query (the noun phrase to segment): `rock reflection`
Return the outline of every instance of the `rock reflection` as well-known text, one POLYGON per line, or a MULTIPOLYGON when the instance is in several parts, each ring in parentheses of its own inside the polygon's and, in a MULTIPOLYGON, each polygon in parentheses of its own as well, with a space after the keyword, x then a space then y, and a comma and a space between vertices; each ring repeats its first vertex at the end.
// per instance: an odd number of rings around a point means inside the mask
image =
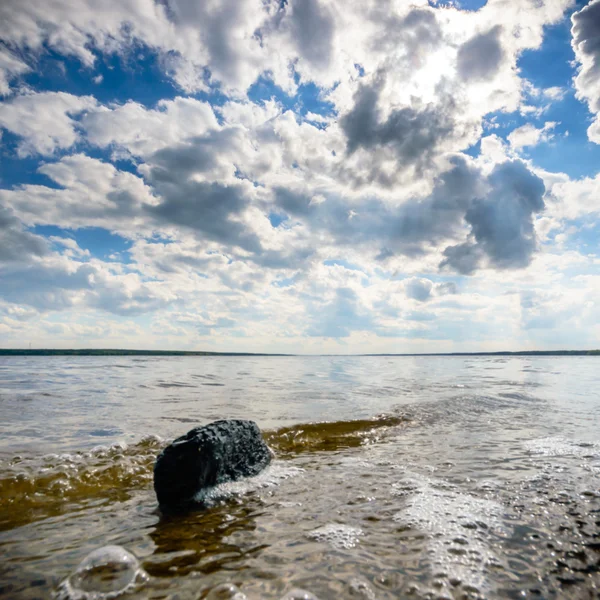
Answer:
POLYGON ((186 575, 193 572, 208 574, 225 569, 229 571, 242 570, 248 556, 258 553, 267 546, 261 544, 259 535, 255 535, 256 527, 256 517, 261 514, 256 502, 248 501, 236 503, 230 501, 208 509, 175 516, 162 516, 150 536, 156 546, 154 554, 145 560, 144 567, 152 577, 170 577, 186 575))

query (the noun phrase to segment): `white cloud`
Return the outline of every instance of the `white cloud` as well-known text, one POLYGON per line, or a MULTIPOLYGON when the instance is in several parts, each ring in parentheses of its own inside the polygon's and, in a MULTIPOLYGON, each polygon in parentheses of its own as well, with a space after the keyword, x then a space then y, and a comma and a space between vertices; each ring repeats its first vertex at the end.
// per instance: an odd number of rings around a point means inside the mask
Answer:
POLYGON ((119 171, 112 165, 81 154, 64 157, 58 162, 43 164, 39 170, 58 184, 59 188, 28 184, 9 190, 0 190, 0 203, 13 209, 18 217, 29 226, 57 224, 63 227, 76 228, 96 226, 134 237, 144 234, 151 234, 151 229, 139 212, 142 205, 153 206, 156 202, 150 190, 141 179, 130 173, 119 171))
POLYGON ((568 219, 576 219, 582 217, 600 215, 600 173, 592 178, 588 177, 577 180, 571 180, 567 178, 558 181, 552 186, 551 191, 549 207, 549 213, 557 218, 568 219))
POLYGON ((537 128, 529 123, 522 126, 512 131, 508 136, 508 140, 512 147, 519 150, 525 147, 531 147, 550 140, 554 137, 553 129, 559 124, 555 122, 546 122, 543 127, 537 128))
POLYGON ((0 96, 7 96, 11 93, 9 82, 11 78, 26 73, 30 71, 30 67, 25 63, 5 48, 0 48, 0 96))
POLYGON ((210 104, 189 98, 178 97, 173 100, 161 100, 155 109, 147 109, 138 103, 130 102, 120 106, 102 107, 89 111, 82 117, 81 125, 85 130, 87 138, 91 143, 100 146, 114 146, 121 148, 132 155, 145 157, 163 147, 174 144, 185 138, 203 135, 209 131, 218 128, 218 124, 210 104))
POLYGON ((576 58, 580 65, 578 74, 574 81, 578 98, 587 101, 590 110, 595 116, 595 120, 588 130, 588 137, 592 141, 600 144, 600 47, 597 40, 600 35, 600 0, 592 0, 589 4, 573 14, 571 18, 572 22, 572 45, 576 58))
MULTIPOLYGON (((565 285, 554 297, 549 288, 596 264, 570 249, 565 221, 598 214, 598 176, 572 181, 566 175, 545 173, 517 156, 519 151, 551 139, 556 122, 515 128, 507 142, 482 130, 500 126, 497 111, 539 115, 564 96, 565 88, 539 89, 523 79, 516 62, 523 51, 540 47, 546 25, 558 22, 571 0, 490 0, 477 12, 430 6, 428 1, 371 3, 322 0, 192 2, 188 0, 80 2, 77 11, 65 0, 48 7, 32 0, 8 0, 0 5, 0 34, 17 53, 0 60, 0 93, 13 93, 0 108, 0 125, 17 136, 20 156, 44 155, 39 170, 53 185, 25 183, 1 190, 0 323, 3 334, 69 341, 88 338, 111 344, 126 334, 134 345, 180 347, 186 344, 228 349, 295 351, 300 343, 306 351, 339 351, 339 340, 373 350, 498 349, 498 344, 537 344, 546 323, 558 322, 565 313, 547 317, 554 303, 566 311, 584 310, 565 285), (106 104, 65 93, 22 91, 19 78, 47 49, 81 60, 99 91, 106 82, 92 70, 99 55, 157 52, 157 65, 186 93, 220 91, 214 104, 184 95, 146 106, 134 101, 106 104), (260 75, 293 96, 299 85, 314 82, 319 100, 328 102, 325 117, 302 94, 289 100, 253 103, 245 93, 260 75), (132 245, 104 262, 77 243, 81 228, 100 227, 130 239, 132 245), (72 231, 46 238, 29 229, 37 225, 54 225, 72 231), (474 159, 464 151, 480 140, 481 155, 474 159), (153 325, 140 327, 136 318, 149 314, 153 325), (521 304, 530 291, 531 307, 521 304)), ((580 97, 595 101, 588 46, 580 40, 575 51, 583 65, 577 83, 580 97)), ((577 280, 578 293, 589 302, 597 285, 592 280, 577 280)), ((583 321, 570 319, 572 330, 584 331, 583 321)))
POLYGON ((22 157, 37 153, 44 155, 50 155, 59 149, 71 148, 80 138, 77 123, 74 118, 87 110, 97 107, 96 99, 89 96, 80 97, 61 92, 44 92, 40 93, 26 93, 15 96, 0 104, 0 126, 10 131, 21 138, 18 148, 18 153, 22 157))

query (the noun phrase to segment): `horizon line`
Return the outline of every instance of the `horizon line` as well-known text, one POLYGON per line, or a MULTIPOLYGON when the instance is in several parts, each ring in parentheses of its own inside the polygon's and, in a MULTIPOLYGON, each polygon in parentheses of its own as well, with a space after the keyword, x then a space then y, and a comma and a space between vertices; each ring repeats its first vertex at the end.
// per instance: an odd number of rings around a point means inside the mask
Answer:
POLYGON ((418 352, 396 353, 391 352, 338 354, 334 353, 312 354, 283 353, 265 352, 241 352, 190 350, 149 350, 118 348, 73 348, 69 349, 47 348, 30 349, 20 348, 0 348, 0 356, 70 356, 161 356, 253 356, 276 357, 329 356, 365 357, 402 356, 517 356, 570 355, 581 356, 600 355, 600 349, 523 350, 476 351, 438 352, 418 352))

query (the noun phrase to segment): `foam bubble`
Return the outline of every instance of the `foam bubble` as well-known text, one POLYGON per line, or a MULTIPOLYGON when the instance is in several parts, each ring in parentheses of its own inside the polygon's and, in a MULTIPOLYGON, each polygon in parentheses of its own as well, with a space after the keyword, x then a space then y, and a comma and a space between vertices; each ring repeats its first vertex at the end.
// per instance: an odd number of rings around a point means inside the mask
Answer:
POLYGON ((506 534, 503 518, 505 510, 501 504, 460 492, 456 487, 444 481, 413 475, 392 486, 392 494, 408 498, 406 508, 394 516, 394 520, 414 529, 428 534, 428 550, 435 578, 434 585, 441 589, 462 585, 463 590, 480 591, 489 587, 487 580, 487 566, 500 564, 490 545, 490 534, 506 534), (447 573, 452 573, 451 580, 447 573))
POLYGON ((358 543, 359 538, 363 535, 362 529, 342 524, 329 524, 312 531, 307 534, 308 537, 318 542, 326 542, 337 549, 350 549, 355 547, 358 543))
POLYGON ((575 442, 562 437, 547 437, 527 441, 523 444, 526 450, 532 453, 547 456, 573 456, 578 457, 595 456, 600 453, 600 448, 598 444, 582 443, 575 442))
POLYGON ((84 558, 73 573, 60 585, 56 596, 57 600, 110 600, 130 591, 147 580, 148 576, 141 567, 136 557, 120 546, 112 545, 96 549, 84 558))
POLYGON ((216 586, 209 593, 206 597, 206 600, 247 600, 247 596, 233 583, 226 582, 216 586))
POLYGON ((303 590, 299 588, 294 588, 285 594, 280 600, 318 600, 317 597, 310 592, 303 590))
POLYGON ((350 581, 349 586, 349 592, 351 596, 359 598, 363 598, 366 600, 376 600, 376 596, 374 592, 367 582, 363 581, 359 579, 355 578, 350 581))
POLYGON ((224 483, 208 489, 202 490, 196 494, 195 499, 198 502, 210 505, 216 502, 238 496, 242 496, 263 489, 277 486, 282 482, 293 477, 300 475, 306 471, 302 468, 285 466, 277 463, 271 465, 259 474, 253 477, 245 478, 236 481, 224 483))

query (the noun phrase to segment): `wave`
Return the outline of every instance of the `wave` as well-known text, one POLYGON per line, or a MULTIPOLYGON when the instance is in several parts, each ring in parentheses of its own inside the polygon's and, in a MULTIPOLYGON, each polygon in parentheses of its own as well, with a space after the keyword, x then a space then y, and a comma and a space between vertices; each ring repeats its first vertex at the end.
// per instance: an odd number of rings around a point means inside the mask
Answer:
MULTIPOLYGON (((153 467, 157 455, 168 442, 156 436, 147 436, 135 444, 127 445, 122 443, 109 446, 100 446, 90 451, 28 458, 16 457, 11 460, 0 462, 0 531, 42 518, 85 507, 91 502, 127 500, 135 491, 152 489, 153 467)), ((304 423, 263 431, 263 436, 278 458, 288 460, 302 453, 341 451, 384 441, 405 426, 425 426, 437 423, 469 424, 478 415, 508 410, 507 417, 513 418, 515 409, 531 410, 536 405, 540 410, 545 405, 537 397, 521 392, 503 392, 493 396, 461 394, 435 402, 403 406, 396 412, 367 419, 304 423)), ((194 420, 189 420, 187 430, 197 424, 194 420)))
MULTIPOLYGON (((89 451, 31 457, 17 457, 0 463, 0 532, 40 519, 85 507, 91 500, 122 501, 128 499, 134 491, 152 488, 153 468, 157 455, 169 441, 156 436, 147 436, 134 444, 119 443, 109 446, 99 446, 89 451)), ((382 415, 373 419, 301 424, 262 432, 263 436, 278 458, 286 459, 303 452, 332 451, 377 442, 383 435, 385 430, 402 424, 407 420, 403 417, 382 415)))
POLYGON ((265 431, 264 436, 266 441, 277 454, 287 456, 305 452, 332 451, 355 447, 378 441, 387 429, 400 426, 408 421, 407 417, 396 415, 381 415, 371 419, 307 423, 281 428, 271 431, 265 431))
POLYGON ((121 443, 110 446, 100 446, 89 451, 64 454, 51 454, 38 457, 17 457, 0 463, 0 530, 6 530, 42 518, 59 514, 91 499, 102 497, 111 500, 125 499, 131 490, 151 485, 153 465, 157 454, 166 442, 156 436, 147 436, 135 444, 129 445, 121 443))

